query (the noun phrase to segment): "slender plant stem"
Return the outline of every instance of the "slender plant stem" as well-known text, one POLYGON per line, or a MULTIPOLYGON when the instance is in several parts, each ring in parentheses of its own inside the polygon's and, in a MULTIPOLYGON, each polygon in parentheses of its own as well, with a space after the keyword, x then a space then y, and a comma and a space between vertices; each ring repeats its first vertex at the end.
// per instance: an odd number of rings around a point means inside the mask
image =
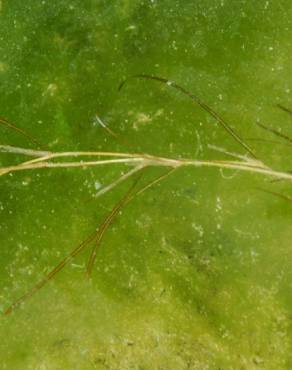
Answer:
POLYGON ((141 165, 137 165, 132 169, 119 177, 119 178, 108 185, 102 188, 96 193, 94 197, 97 198, 111 190, 131 176, 135 173, 139 171, 145 167, 141 165))
POLYGON ((292 173, 274 170, 261 162, 260 161, 243 157, 241 161, 209 160, 179 159, 175 159, 155 156, 147 154, 118 153, 108 152, 62 152, 60 153, 55 153, 37 158, 31 161, 21 163, 17 165, 0 168, 0 176, 9 173, 18 171, 48 168, 76 168, 81 167, 83 168, 103 165, 122 164, 140 166, 144 167, 151 166, 161 166, 172 167, 174 168, 183 166, 206 167, 213 167, 229 169, 234 169, 261 174, 279 179, 292 180, 292 173), (92 161, 85 160, 77 161, 53 162, 49 160, 62 157, 65 158, 72 157, 73 155, 75 158, 87 156, 100 156, 115 157, 108 159, 100 159, 92 161))
POLYGON ((18 154, 35 157, 49 156, 51 153, 52 152, 46 151, 44 151, 29 149, 22 148, 9 145, 0 145, 0 152, 12 153, 13 154, 18 154))

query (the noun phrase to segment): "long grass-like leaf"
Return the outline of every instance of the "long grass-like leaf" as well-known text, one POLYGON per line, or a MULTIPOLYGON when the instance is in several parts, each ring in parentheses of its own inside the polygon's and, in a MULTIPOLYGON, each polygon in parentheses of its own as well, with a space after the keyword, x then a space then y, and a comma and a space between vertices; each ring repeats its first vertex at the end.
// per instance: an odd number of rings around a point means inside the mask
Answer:
POLYGON ((291 138, 287 135, 277 130, 264 125, 262 123, 258 122, 256 122, 257 125, 263 129, 285 140, 291 144, 292 142, 292 138, 291 138))
MULTIPOLYGON (((181 86, 174 82, 170 80, 161 77, 144 74, 138 74, 130 77, 131 78, 139 78, 157 81, 173 88, 179 91, 188 97, 197 104, 204 110, 212 116, 223 128, 230 135, 254 158, 256 157, 252 149, 243 140, 229 124, 216 112, 199 98, 195 95, 191 93, 181 86)), ((120 91, 129 79, 129 78, 121 82, 118 89, 120 91)))
POLYGON ((30 298, 42 288, 59 272, 76 256, 82 251, 83 251, 85 247, 97 237, 97 232, 95 231, 86 239, 80 244, 69 254, 58 264, 40 281, 31 289, 29 290, 23 295, 8 307, 4 312, 5 315, 8 315, 28 299, 30 298))
POLYGON ((122 198, 114 207, 98 229, 98 234, 97 239, 90 255, 87 265, 87 273, 88 277, 90 277, 92 270, 96 257, 98 247, 100 244, 106 232, 116 217, 118 213, 122 208, 123 206, 127 204, 134 192, 137 182, 136 180, 134 183, 127 192, 122 198))
POLYGON ((273 191, 261 188, 257 188, 257 190, 273 195, 282 199, 286 201, 292 202, 292 197, 288 196, 289 195, 282 194, 278 192, 273 191))
POLYGON ((95 261, 98 248, 101 243, 106 232, 117 216, 119 211, 124 207, 138 195, 145 191, 151 187, 167 177, 176 170, 176 168, 172 168, 162 175, 157 177, 149 183, 147 184, 139 190, 135 192, 135 182, 133 185, 125 195, 116 205, 112 210, 108 216, 104 221, 100 227, 98 231, 98 236, 88 261, 87 268, 87 274, 89 278, 92 272, 93 266, 95 261))
POLYGON ((96 240, 95 245, 88 261, 87 270, 88 275, 90 275, 94 264, 97 249, 105 234, 108 228, 112 223, 120 210, 124 206, 136 196, 167 176, 176 169, 171 169, 165 174, 161 175, 151 182, 147 184, 141 189, 135 193, 135 188, 140 178, 140 175, 127 192, 117 204, 113 208, 109 214, 102 223, 98 230, 92 233, 62 260, 41 280, 34 286, 9 306, 4 312, 5 315, 9 315, 17 308, 41 289, 54 278, 56 274, 60 272, 71 260, 79 254, 92 242, 96 240))
POLYGON ((292 115, 292 110, 280 104, 277 104, 277 107, 283 111, 291 115, 292 115))
POLYGON ((18 127, 14 124, 11 123, 7 120, 3 118, 0 118, 0 124, 1 124, 6 127, 15 131, 25 137, 30 141, 35 144, 39 147, 41 147, 41 144, 32 136, 22 129, 18 127))

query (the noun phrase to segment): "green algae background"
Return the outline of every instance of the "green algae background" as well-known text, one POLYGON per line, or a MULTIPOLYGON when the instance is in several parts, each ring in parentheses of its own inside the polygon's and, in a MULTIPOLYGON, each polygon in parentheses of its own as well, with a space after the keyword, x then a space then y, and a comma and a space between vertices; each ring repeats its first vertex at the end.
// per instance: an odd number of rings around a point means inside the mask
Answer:
MULTIPOLYGON (((259 187, 291 194, 289 182, 272 183, 264 176, 225 170, 184 168, 138 197, 124 209, 109 230, 99 250, 91 282, 84 276, 89 250, 80 255, 43 289, 12 314, 0 317, 0 368, 49 370, 66 369, 158 370, 167 369, 291 369, 291 315, 292 303, 291 292, 292 264, 291 227, 292 205, 282 199, 257 191, 259 187)), ((153 81, 131 80, 119 94, 118 85, 127 76, 144 73, 170 78, 196 94, 218 112, 246 139, 262 138, 276 140, 273 136, 256 126, 257 121, 292 135, 292 117, 275 106, 279 103, 292 108, 292 45, 292 3, 288 0, 273 1, 213 0, 117 1, 79 0, 39 1, 1 0, 0 5, 0 115, 36 137, 43 147, 54 151, 77 150, 96 150, 142 152, 175 158, 224 159, 224 155, 207 148, 210 143, 244 155, 242 148, 209 116, 185 97, 153 81), (115 132, 125 138, 124 144, 115 140, 96 122, 96 113, 115 132)), ((94 230, 130 185, 131 180, 99 198, 95 198, 98 189, 116 179, 127 168, 116 165, 91 169, 45 169, 15 173, 0 178, 0 303, 2 311, 36 282, 94 230)), ((290 170, 290 147, 250 139, 257 156, 276 169, 290 170)), ((35 146, 4 126, 0 130, 0 143, 30 148, 35 146)), ((1 153, 1 166, 15 163, 23 158, 1 153)), ((165 170, 149 169, 140 180, 146 183, 165 170)))

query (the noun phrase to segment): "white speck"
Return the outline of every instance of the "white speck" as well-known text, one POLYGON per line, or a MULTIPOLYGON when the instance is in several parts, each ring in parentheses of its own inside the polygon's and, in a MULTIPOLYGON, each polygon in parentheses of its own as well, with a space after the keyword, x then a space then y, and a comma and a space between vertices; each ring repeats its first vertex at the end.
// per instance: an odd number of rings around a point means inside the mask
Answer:
POLYGON ((200 225, 195 224, 197 223, 192 223, 192 228, 197 231, 200 237, 202 237, 204 234, 204 230, 202 226, 200 225))
POLYGON ((136 26, 135 25, 131 25, 129 26, 125 29, 126 31, 131 30, 135 30, 136 28, 136 26))
POLYGON ((97 179, 94 184, 95 189, 98 190, 102 187, 102 185, 97 179))
POLYGON ((216 200, 216 212, 220 212, 222 209, 222 205, 220 197, 217 197, 216 200))
POLYGON ((31 182, 31 178, 28 177, 26 178, 22 181, 22 185, 24 186, 28 186, 30 183, 31 182))
POLYGON ((43 96, 48 94, 48 95, 52 97, 53 96, 54 96, 58 89, 58 86, 56 84, 52 83, 50 83, 47 88, 45 94, 44 92, 43 96))
POLYGON ((172 43, 172 47, 174 50, 178 50, 178 48, 176 44, 176 43, 175 39, 172 43))

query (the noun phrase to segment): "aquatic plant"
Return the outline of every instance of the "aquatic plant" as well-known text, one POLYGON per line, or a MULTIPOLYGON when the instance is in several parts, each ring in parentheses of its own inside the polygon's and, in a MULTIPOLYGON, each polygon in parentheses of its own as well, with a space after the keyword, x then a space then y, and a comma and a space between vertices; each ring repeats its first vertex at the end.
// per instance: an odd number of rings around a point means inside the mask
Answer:
MULTIPOLYGON (((30 149, 8 145, 0 145, 0 152, 35 158, 9 166, 0 167, 0 176, 19 171, 60 168, 85 168, 118 164, 129 167, 131 169, 100 190, 96 196, 103 195, 131 177, 135 175, 135 180, 126 193, 115 205, 97 229, 93 232, 63 259, 39 282, 31 289, 9 306, 4 313, 9 314, 17 307, 43 287, 75 257, 92 243, 93 247, 87 263, 87 277, 91 276, 98 249, 106 232, 117 216, 120 210, 137 196, 164 179, 180 168, 189 166, 196 167, 212 167, 221 169, 236 170, 259 174, 270 177, 274 181, 284 180, 292 181, 292 173, 274 170, 257 157, 254 151, 221 116, 199 98, 174 82, 160 77, 141 74, 132 77, 157 81, 175 89, 187 96, 213 117, 232 139, 236 141, 246 154, 235 153, 213 145, 209 145, 210 148, 233 159, 227 160, 203 160, 188 158, 173 158, 156 156, 146 153, 94 151, 75 151, 55 152, 39 149, 43 146, 30 134, 3 118, 0 119, 2 125, 19 133, 39 148, 30 149), (145 185, 139 188, 139 181, 147 167, 167 167, 166 172, 145 185)), ((256 123, 263 129, 283 140, 289 145, 292 141, 288 135, 259 123, 256 123)), ((292 200, 289 196, 265 189, 259 189, 288 201, 292 200)), ((117 140, 123 142, 124 138, 121 138, 101 121, 102 127, 117 140)), ((292 115, 292 113, 288 108, 278 105, 280 109, 292 115)), ((119 90, 123 88, 128 79, 120 83, 119 90)), ((256 141, 265 139, 252 139, 256 141)))

